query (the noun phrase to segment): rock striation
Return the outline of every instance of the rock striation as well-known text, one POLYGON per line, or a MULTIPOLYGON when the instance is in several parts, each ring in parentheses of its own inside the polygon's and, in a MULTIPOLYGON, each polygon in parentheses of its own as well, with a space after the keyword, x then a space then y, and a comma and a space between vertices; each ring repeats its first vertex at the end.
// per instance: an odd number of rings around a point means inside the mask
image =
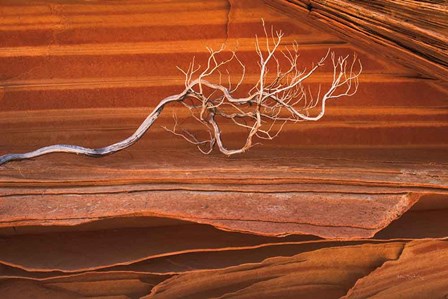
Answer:
MULTIPOLYGON (((56 154, 0 165, 0 293, 2 298, 342 298, 443 298, 447 296, 448 226, 448 86, 446 82, 446 36, 443 1, 356 1, 179 1, 25 1, 7 0, 0 3, 0 154, 23 152, 56 143, 99 147, 116 142, 130 135, 160 99, 183 90, 185 80, 175 66, 186 67, 194 55, 197 62, 207 60, 207 47, 236 47, 247 68, 245 87, 250 87, 257 79, 257 63, 254 48, 254 35, 263 35, 260 19, 285 32, 285 43, 298 42, 304 68, 319 60, 330 48, 340 55, 357 54, 364 66, 357 95, 328 103, 328 112, 322 121, 286 126, 278 138, 241 155, 229 158, 217 153, 202 155, 194 146, 160 128, 171 123, 173 111, 181 123, 191 129, 187 112, 180 106, 172 106, 137 144, 122 152, 99 159, 63 154, 56 154)), ((331 68, 324 68, 307 83, 312 89, 331 80, 331 68)), ((241 132, 228 127, 224 138, 234 144, 241 142, 241 132)))

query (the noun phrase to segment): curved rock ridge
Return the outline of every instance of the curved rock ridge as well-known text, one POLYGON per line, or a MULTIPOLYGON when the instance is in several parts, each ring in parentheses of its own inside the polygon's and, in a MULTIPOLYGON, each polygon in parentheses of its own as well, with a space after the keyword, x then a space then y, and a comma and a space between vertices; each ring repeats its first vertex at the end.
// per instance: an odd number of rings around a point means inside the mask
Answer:
MULTIPOLYGON (((170 160, 164 160, 162 153, 153 153, 154 160, 144 159, 146 153, 136 153, 135 158, 139 167, 130 166, 124 155, 97 160, 103 165, 90 165, 88 158, 82 160, 85 164, 78 165, 79 173, 61 166, 61 162, 51 161, 51 157, 44 157, 40 160, 20 162, 22 166, 31 166, 20 170, 20 174, 13 164, 7 167, 0 178, 7 187, 0 196, 0 202, 2 206, 0 226, 6 228, 13 222, 16 230, 29 226, 70 226, 118 217, 161 217, 211 225, 221 229, 268 236, 280 236, 298 234, 340 239, 370 238, 401 217, 421 198, 422 213, 435 205, 442 220, 446 206, 448 174, 445 166, 432 162, 440 159, 437 155, 425 161, 420 161, 413 156, 416 152, 401 151, 401 159, 412 158, 414 162, 404 162, 394 157, 388 157, 384 151, 350 150, 341 151, 281 150, 271 150, 246 156, 244 160, 236 159, 227 160, 216 156, 204 157, 199 154, 193 155, 187 160, 183 159, 187 151, 170 152, 170 160), (361 155, 347 160, 342 158, 342 154, 361 155), (386 162, 378 162, 383 158, 391 159, 386 162), (113 161, 113 165, 108 165, 106 160, 113 161), (376 154, 376 158, 371 158, 372 153, 376 154), (269 159, 274 154, 276 159, 269 159)), ((71 161, 75 164, 78 157, 72 157, 71 161)))

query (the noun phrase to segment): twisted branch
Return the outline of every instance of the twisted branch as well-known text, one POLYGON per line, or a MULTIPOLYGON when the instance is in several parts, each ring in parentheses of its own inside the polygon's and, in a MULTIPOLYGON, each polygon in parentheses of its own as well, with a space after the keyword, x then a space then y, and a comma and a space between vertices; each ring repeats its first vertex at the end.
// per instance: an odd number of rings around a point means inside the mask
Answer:
POLYGON ((190 111, 192 116, 208 133, 209 138, 201 140, 192 133, 178 127, 177 118, 172 129, 163 127, 168 131, 197 146, 202 153, 209 154, 217 147, 220 152, 228 156, 245 152, 256 144, 254 138, 271 140, 278 136, 286 123, 294 123, 302 121, 317 121, 325 115, 327 100, 354 95, 358 88, 362 65, 355 55, 349 61, 349 56, 337 57, 330 49, 325 56, 308 70, 298 68, 299 56, 297 43, 280 51, 281 42, 284 35, 282 31, 274 31, 272 27, 269 34, 263 20, 264 44, 255 35, 255 49, 258 59, 259 75, 255 84, 245 93, 245 97, 236 96, 244 83, 246 68, 235 52, 230 50, 230 57, 223 58, 225 47, 224 43, 217 51, 207 47, 210 54, 205 67, 201 70, 201 65, 196 65, 194 57, 186 70, 177 67, 185 75, 185 88, 181 93, 167 97, 160 102, 132 135, 124 140, 102 148, 93 149, 75 145, 53 145, 41 148, 31 152, 20 154, 7 154, 0 157, 0 165, 10 161, 28 159, 51 153, 71 153, 97 157, 108 155, 127 148, 139 140, 158 118, 167 105, 174 102, 180 102, 190 111), (317 95, 313 95, 311 89, 304 86, 304 81, 323 65, 330 56, 333 68, 332 84, 324 92, 319 84, 317 95), (246 139, 242 147, 230 149, 225 146, 222 137, 220 118, 230 120, 232 124, 247 131, 246 139), (240 68, 240 77, 235 83, 232 79, 228 67, 240 68), (311 115, 315 109, 320 109, 316 115, 311 115), (224 84, 223 73, 228 78, 224 84), (282 70, 284 63, 288 68, 282 70), (271 74, 270 69, 274 70, 271 74))

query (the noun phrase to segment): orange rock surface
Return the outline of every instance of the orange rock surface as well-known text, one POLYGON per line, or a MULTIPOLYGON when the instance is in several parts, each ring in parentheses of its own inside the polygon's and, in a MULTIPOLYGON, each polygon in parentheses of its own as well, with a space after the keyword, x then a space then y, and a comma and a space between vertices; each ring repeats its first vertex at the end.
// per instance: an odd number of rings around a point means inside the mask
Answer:
MULTIPOLYGON (((429 16, 424 23, 412 17, 411 1, 379 1, 341 6, 342 1, 296 1, 269 0, 231 1, 58 1, 9 0, 0 2, 0 154, 29 151, 46 145, 67 143, 93 147, 105 146, 128 137, 161 99, 184 89, 184 78, 175 66, 186 67, 193 57, 201 62, 207 59, 207 46, 216 48, 225 42, 230 50, 238 43, 238 53, 247 67, 245 88, 255 83, 257 71, 254 36, 263 34, 260 19, 285 32, 284 43, 298 40, 303 67, 318 61, 330 47, 339 55, 357 53, 364 67, 357 95, 328 103, 326 116, 318 122, 303 122, 285 127, 277 139, 230 158, 217 153, 202 155, 194 146, 160 128, 172 123, 172 111, 186 127, 191 126, 187 111, 176 105, 166 111, 140 142, 127 150, 99 159, 63 154, 55 154, 0 166, 0 298, 368 298, 444 298, 448 293, 447 269, 448 205, 448 85, 442 74, 447 74, 444 46, 443 9, 429 3, 417 12, 429 16), (413 29, 421 40, 413 42, 408 31, 402 33, 395 20, 408 16, 410 20, 403 30, 413 29), (375 20, 384 15, 394 17, 380 26, 375 20), (392 4, 387 10, 381 7, 382 2, 392 4), (382 40, 385 26, 391 30, 382 40), (351 13, 359 9, 358 18, 351 13)), ((307 82, 311 88, 327 83, 332 77, 331 68, 324 68, 307 82)), ((241 133, 230 126, 223 129, 225 140, 234 146, 241 143, 241 133)))

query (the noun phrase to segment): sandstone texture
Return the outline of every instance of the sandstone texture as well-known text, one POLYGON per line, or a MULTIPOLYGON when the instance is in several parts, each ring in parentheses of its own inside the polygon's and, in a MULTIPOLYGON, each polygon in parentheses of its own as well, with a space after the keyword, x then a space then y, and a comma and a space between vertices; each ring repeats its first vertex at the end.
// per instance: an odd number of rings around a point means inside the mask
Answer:
MULTIPOLYGON (((161 128, 172 123, 173 112, 188 129, 197 129, 181 105, 170 107, 139 142, 124 151, 99 159, 67 154, 53 154, 30 160, 16 161, 0 166, 0 298, 446 298, 448 292, 448 96, 447 1, 394 0, 379 1, 225 0, 197 1, 164 0, 148 1, 137 0, 115 1, 9 0, 0 2, 0 154, 29 151, 50 144, 74 144, 98 148, 128 137, 161 99, 184 89, 184 77, 175 66, 187 67, 192 58, 203 63, 208 57, 207 47, 217 48, 224 42, 229 50, 236 48, 247 68, 245 86, 252 86, 257 80, 257 59, 254 49, 254 36, 263 34, 261 20, 285 32, 284 43, 299 42, 302 67, 309 67, 331 49, 341 56, 356 53, 364 66, 357 94, 330 102, 323 120, 284 126, 283 132, 273 141, 264 141, 245 154, 228 157, 216 152, 206 156, 184 140, 161 128)), ((324 68, 307 81, 311 89, 329 82, 332 68, 324 68)), ((223 137, 233 145, 241 144, 241 132, 228 126, 223 137)))

